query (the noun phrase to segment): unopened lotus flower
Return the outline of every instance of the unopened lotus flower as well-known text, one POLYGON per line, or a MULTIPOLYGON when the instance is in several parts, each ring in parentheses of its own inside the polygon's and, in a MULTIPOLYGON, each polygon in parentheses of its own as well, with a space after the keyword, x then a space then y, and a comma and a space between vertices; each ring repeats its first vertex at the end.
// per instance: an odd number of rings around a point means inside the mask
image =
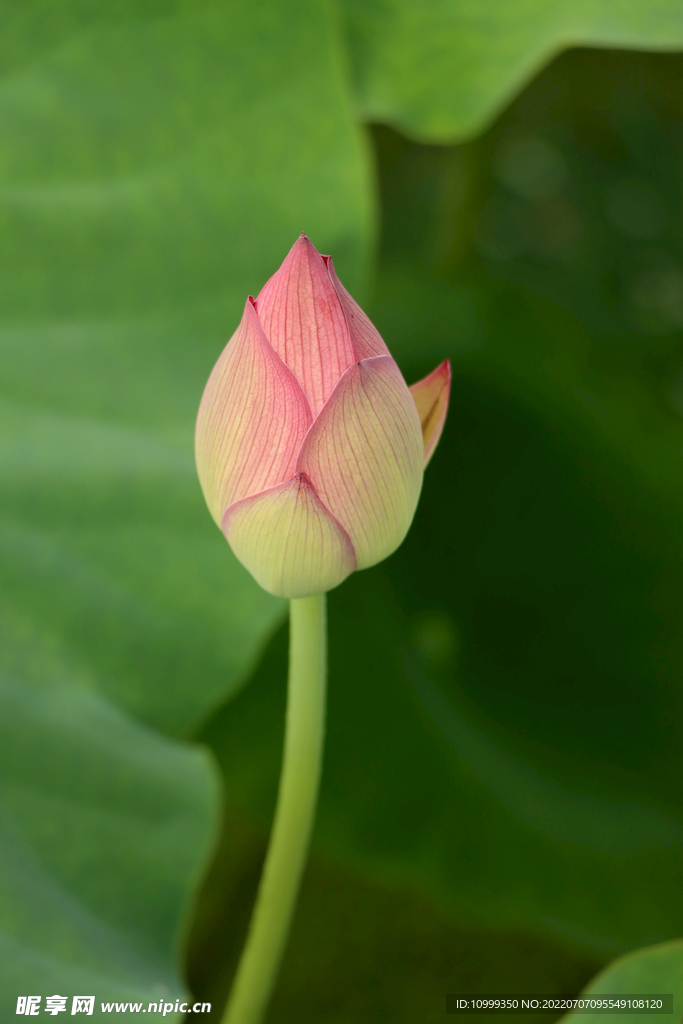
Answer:
POLYGON ((451 370, 447 361, 410 389, 378 332, 338 279, 330 257, 320 255, 304 234, 255 299, 248 297, 240 324, 212 371, 201 401, 196 428, 196 458, 200 481, 209 508, 237 557, 267 591, 292 599, 322 593, 338 585, 354 570, 369 567, 388 556, 401 544, 413 518, 422 485, 423 470, 440 437, 448 402, 451 370))

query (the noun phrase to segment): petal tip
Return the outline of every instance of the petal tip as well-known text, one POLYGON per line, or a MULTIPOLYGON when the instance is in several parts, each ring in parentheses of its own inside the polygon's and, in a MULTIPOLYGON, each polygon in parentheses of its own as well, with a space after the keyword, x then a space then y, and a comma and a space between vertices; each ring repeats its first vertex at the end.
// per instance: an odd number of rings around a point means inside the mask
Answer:
POLYGON ((314 413, 318 414, 341 376, 355 356, 343 305, 327 270, 325 261, 306 235, 302 234, 296 241, 279 269, 262 288, 256 300, 258 315, 270 343, 300 381, 314 413))
POLYGON ((448 408, 452 374, 450 360, 446 359, 424 378, 412 385, 409 389, 418 412, 422 429, 424 448, 424 462, 425 468, 432 456, 442 434, 448 408))

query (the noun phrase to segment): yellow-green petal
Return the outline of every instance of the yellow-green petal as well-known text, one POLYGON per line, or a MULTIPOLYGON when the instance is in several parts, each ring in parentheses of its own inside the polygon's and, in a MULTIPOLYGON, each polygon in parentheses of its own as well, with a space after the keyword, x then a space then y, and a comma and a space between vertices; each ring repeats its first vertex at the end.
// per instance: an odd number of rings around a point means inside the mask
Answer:
POLYGON ((423 439, 416 407, 398 367, 390 356, 378 356, 359 362, 346 371, 319 417, 315 420, 303 443, 297 469, 307 475, 321 498, 349 534, 355 550, 359 569, 371 566, 391 554, 404 539, 415 512, 423 478, 423 439))
POLYGON ((277 596, 299 598, 325 592, 337 586, 356 568, 355 552, 348 534, 321 500, 305 474, 300 474, 273 488, 238 501, 227 509, 222 520, 222 529, 236 556, 264 589, 277 596))

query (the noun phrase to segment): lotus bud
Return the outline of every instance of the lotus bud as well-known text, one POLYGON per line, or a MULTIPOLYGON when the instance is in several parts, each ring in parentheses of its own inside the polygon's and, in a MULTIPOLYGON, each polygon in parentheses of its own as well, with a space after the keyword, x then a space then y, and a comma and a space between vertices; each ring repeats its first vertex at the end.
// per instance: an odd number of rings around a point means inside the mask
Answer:
POLYGON ((248 297, 239 327, 217 361, 201 399, 196 428, 196 462, 206 504, 239 560, 268 592, 291 599, 331 590, 353 572, 373 565, 390 555, 402 542, 413 518, 422 485, 423 470, 439 439, 446 415, 450 383, 450 366, 447 361, 409 390, 379 333, 340 282, 330 257, 321 256, 304 234, 255 299, 248 297))

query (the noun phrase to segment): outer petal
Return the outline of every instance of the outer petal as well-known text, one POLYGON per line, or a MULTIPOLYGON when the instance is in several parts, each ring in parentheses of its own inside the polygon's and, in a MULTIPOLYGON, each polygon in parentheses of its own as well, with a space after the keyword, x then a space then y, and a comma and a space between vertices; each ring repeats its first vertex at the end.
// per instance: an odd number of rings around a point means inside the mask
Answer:
POLYGON ((445 421, 449 401, 451 377, 450 361, 446 360, 426 377, 413 385, 409 389, 415 403, 421 423, 424 447, 424 463, 426 467, 439 441, 445 421))
POLYGON ((345 314, 339 297, 331 281, 323 259, 306 236, 302 234, 275 275, 264 286, 256 300, 257 312, 267 336, 278 353, 295 374, 302 385, 315 415, 319 413, 344 371, 356 361, 345 314))
POLYGON ((279 357, 266 338, 253 306, 253 300, 249 298, 239 327, 219 358, 207 383, 199 408, 195 439, 196 460, 200 482, 212 517, 220 524, 222 515, 227 506, 242 497, 281 482, 293 474, 300 445, 312 421, 312 415, 305 395, 295 376, 279 357))
POLYGON ((355 358, 359 361, 370 357, 391 354, 379 333, 370 320, 342 284, 337 275, 331 257, 324 257, 330 277, 344 309, 349 327, 355 358))
POLYGON ((388 556, 402 541, 411 523, 420 493, 423 471, 423 447, 421 429, 415 406, 397 365, 390 356, 380 356, 360 362, 347 370, 321 414, 314 422, 303 444, 297 469, 306 474, 323 500, 347 531, 355 549, 359 568, 370 566, 388 556))
POLYGON ((245 498, 229 507, 224 514, 221 526, 236 556, 264 589, 278 596, 297 598, 325 592, 341 583, 356 567, 355 551, 347 533, 322 502, 305 474, 298 474, 288 481, 261 493, 245 498))

